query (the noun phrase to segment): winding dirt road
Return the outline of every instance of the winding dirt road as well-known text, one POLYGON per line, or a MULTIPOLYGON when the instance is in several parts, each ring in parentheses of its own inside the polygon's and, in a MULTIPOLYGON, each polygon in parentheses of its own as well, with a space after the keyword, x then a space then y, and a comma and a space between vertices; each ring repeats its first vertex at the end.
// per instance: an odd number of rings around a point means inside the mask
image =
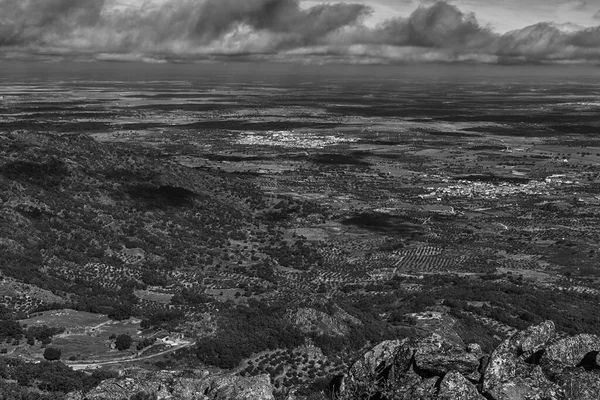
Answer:
POLYGON ((165 355, 184 348, 189 347, 193 345, 193 343, 186 343, 176 346, 174 346, 166 350, 151 355, 138 357, 130 356, 125 358, 108 360, 89 360, 85 362, 64 361, 66 365, 70 367, 74 370, 96 369, 107 365, 113 365, 125 363, 132 362, 142 361, 165 355))

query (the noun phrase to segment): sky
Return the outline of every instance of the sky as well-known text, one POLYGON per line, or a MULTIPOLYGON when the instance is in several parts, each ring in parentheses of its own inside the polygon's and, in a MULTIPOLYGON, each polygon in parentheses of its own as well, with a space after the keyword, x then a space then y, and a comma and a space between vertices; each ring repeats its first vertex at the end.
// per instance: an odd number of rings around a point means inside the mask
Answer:
POLYGON ((583 63, 600 64, 600 0, 250 0, 0 0, 0 59, 23 59, 46 60, 62 59, 139 61, 152 62, 217 60, 263 60, 308 63, 409 63, 413 62, 515 64, 564 64, 583 63))

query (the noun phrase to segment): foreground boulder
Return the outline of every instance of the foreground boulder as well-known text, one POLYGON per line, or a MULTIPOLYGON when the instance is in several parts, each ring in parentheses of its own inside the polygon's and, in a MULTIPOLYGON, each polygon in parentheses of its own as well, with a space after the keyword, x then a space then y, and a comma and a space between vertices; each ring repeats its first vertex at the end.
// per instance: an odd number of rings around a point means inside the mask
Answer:
POLYGON ((479 368, 483 354, 480 346, 473 344, 465 346, 434 333, 425 338, 384 341, 371 349, 351 366, 341 388, 341 398, 350 399, 365 399, 434 400, 438 398, 439 384, 442 377, 449 374, 459 374, 461 378, 449 376, 445 388, 445 396, 452 396, 452 393, 477 393, 476 389, 461 373, 467 376, 479 375, 479 368))
POLYGON ((533 326, 523 331, 517 333, 503 342, 493 351, 487 366, 484 379, 483 386, 484 391, 488 391, 492 388, 504 382, 516 377, 519 364, 522 363, 524 358, 531 357, 535 352, 540 351, 555 334, 555 324, 551 321, 546 321, 541 324, 533 326))
POLYGON ((484 374, 483 389, 488 398, 495 400, 527 400, 534 399, 547 400, 600 398, 600 374, 594 370, 598 367, 596 359, 600 345, 600 338, 594 335, 584 334, 571 337, 562 337, 555 330, 554 325, 550 320, 517 333, 505 341, 494 350, 484 374))
POLYGON ((588 334, 581 334, 571 337, 567 337, 550 343, 545 349, 545 351, 542 357, 542 361, 558 362, 570 366, 576 366, 584 360, 589 353, 594 353, 593 362, 596 365, 596 358, 600 349, 600 337, 588 334))
POLYGON ((457 371, 449 371, 444 377, 440 384, 438 396, 438 400, 485 400, 483 396, 478 391, 474 385, 465 378, 462 374, 457 371))
POLYGON ((584 400, 600 400, 600 337, 587 334, 568 337, 556 332, 553 321, 546 321, 515 334, 500 344, 488 358, 476 344, 465 345, 434 333, 424 338, 385 341, 372 348, 350 368, 343 381, 339 399, 418 400, 561 400, 571 399, 584 400))
POLYGON ((380 343, 367 352, 358 360, 352 365, 347 376, 344 380, 342 387, 346 394, 352 393, 358 396, 362 396, 366 394, 381 392, 384 388, 380 387, 380 383, 391 387, 392 383, 397 385, 399 377, 405 377, 411 366, 412 361, 416 348, 415 343, 410 339, 403 340, 389 340, 380 343))
POLYGON ((557 382, 561 387, 565 396, 565 399, 588 400, 597 400, 600 396, 600 370, 586 371, 581 368, 573 368, 564 371, 562 374, 557 377, 557 382))
POLYGON ((429 337, 420 341, 415 352, 414 357, 415 364, 418 369, 436 374, 440 376, 451 370, 455 370, 463 374, 468 375, 475 373, 479 367, 483 353, 480 346, 476 344, 472 344, 466 347, 447 340, 436 334, 434 334, 429 337))
POLYGON ((562 399, 562 392, 559 386, 548 379, 543 372, 539 365, 518 364, 515 377, 498 384, 487 391, 488 396, 495 400, 558 400, 562 399))

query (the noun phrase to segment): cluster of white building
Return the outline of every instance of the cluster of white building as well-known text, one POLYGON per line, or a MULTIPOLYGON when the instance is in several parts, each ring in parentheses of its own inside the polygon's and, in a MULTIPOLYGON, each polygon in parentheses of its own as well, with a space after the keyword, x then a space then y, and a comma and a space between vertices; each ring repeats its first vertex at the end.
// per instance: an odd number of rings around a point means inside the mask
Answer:
POLYGON ((238 144, 251 145, 274 146, 280 147, 303 148, 322 148, 344 142, 355 142, 355 138, 345 137, 347 138, 331 135, 322 135, 304 131, 289 131, 285 130, 283 131, 251 132, 245 132, 237 141, 238 144))
POLYGON ((557 175, 546 178, 543 182, 534 180, 521 184, 515 184, 507 182, 503 182, 498 184, 493 183, 463 180, 456 181, 456 184, 443 187, 430 187, 426 188, 430 193, 423 195, 419 195, 420 198, 434 198, 440 200, 446 197, 467 197, 471 198, 478 197, 482 197, 490 199, 522 194, 529 195, 550 195, 552 187, 577 183, 573 181, 565 179, 563 175, 557 175))

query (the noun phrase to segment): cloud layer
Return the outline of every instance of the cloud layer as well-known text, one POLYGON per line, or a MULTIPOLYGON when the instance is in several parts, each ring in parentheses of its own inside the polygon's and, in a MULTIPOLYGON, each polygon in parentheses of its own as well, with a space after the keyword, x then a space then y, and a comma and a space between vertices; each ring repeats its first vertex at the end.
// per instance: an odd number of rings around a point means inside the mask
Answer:
POLYGON ((492 63, 600 62, 600 27, 583 28, 569 24, 560 25, 544 22, 502 34, 481 25, 474 14, 466 13, 443 1, 419 7, 410 15, 390 19, 375 26, 366 26, 363 21, 373 10, 364 4, 336 3, 302 7, 299 0, 173 0, 137 2, 135 6, 118 4, 115 0, 0 0, 0 57, 64 56, 102 59, 145 60, 197 59, 227 57, 313 62, 450 62, 473 61, 492 63))

